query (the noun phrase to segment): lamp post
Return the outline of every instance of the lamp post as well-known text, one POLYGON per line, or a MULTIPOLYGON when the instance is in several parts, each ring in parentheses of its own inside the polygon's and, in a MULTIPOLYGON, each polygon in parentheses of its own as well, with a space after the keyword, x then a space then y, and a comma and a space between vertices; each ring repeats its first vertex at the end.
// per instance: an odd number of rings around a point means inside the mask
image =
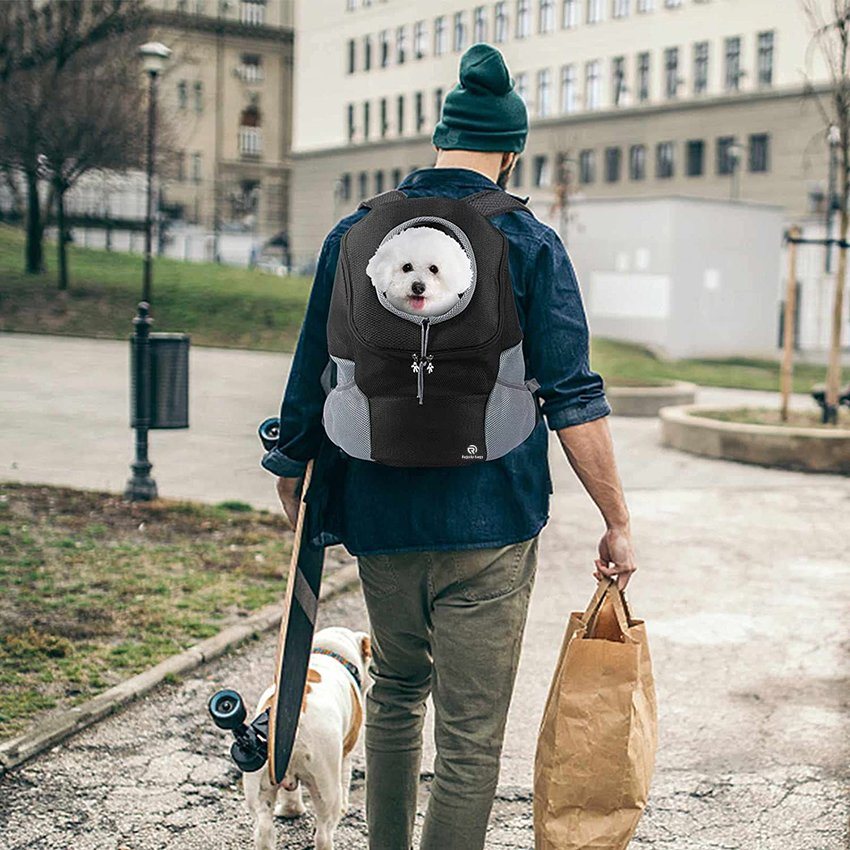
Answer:
POLYGON ((148 432, 150 424, 151 389, 150 312, 152 271, 153 185, 155 162, 156 98, 158 77, 162 72, 171 53, 170 49, 161 43, 151 42, 141 46, 139 50, 144 70, 149 79, 149 94, 147 140, 147 187, 142 301, 138 304, 138 315, 133 319, 134 331, 132 354, 132 376, 133 410, 131 425, 136 431, 135 458, 131 466, 132 474, 127 483, 124 496, 131 501, 144 501, 155 499, 157 495, 156 483, 149 474, 152 466, 148 458, 148 432))
POLYGON ((832 237, 833 221, 836 205, 836 188, 838 164, 838 148, 841 142, 841 136, 839 128, 833 124, 828 128, 827 137, 829 148, 829 160, 828 183, 826 210, 826 232, 825 259, 825 273, 831 273, 831 266, 832 246, 829 241, 832 237))

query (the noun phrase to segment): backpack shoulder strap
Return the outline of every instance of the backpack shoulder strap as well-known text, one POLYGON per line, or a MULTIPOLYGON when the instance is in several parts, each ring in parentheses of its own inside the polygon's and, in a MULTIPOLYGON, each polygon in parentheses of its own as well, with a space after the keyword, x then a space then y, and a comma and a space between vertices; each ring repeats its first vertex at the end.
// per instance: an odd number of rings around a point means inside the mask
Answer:
POLYGON ((392 189, 373 196, 360 202, 358 209, 362 208, 373 209, 378 206, 395 201, 407 199, 407 197, 404 192, 396 189, 392 189))
POLYGON ((531 211, 527 206, 528 197, 523 199, 505 191, 490 189, 486 189, 479 192, 463 197, 464 201, 486 217, 490 217, 514 210, 523 210, 533 215, 531 211))

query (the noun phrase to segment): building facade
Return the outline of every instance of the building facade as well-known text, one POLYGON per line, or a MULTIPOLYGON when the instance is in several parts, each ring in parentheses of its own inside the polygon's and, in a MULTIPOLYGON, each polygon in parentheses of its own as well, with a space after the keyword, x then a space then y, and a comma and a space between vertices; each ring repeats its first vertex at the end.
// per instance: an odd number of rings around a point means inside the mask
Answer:
POLYGON ((288 231, 293 65, 293 23, 292 0, 150 0, 157 38, 174 51, 160 84, 160 99, 163 118, 162 142, 169 152, 162 175, 162 206, 173 216, 212 231, 247 231, 261 237, 288 231))
POLYGON ((504 0, 477 4, 455 0, 434 0, 425 7, 410 0, 307 0, 297 3, 293 145, 292 242, 296 263, 310 264, 327 230, 361 198, 394 186, 409 170, 434 163, 430 137, 446 92, 456 83, 459 55, 472 43, 485 40, 501 49, 529 109, 531 132, 510 190, 525 196, 542 218, 562 218, 563 199, 678 195, 759 201, 781 206, 791 218, 815 214, 825 202, 829 158, 826 129, 814 98, 826 90, 828 78, 798 3, 769 0, 504 0))

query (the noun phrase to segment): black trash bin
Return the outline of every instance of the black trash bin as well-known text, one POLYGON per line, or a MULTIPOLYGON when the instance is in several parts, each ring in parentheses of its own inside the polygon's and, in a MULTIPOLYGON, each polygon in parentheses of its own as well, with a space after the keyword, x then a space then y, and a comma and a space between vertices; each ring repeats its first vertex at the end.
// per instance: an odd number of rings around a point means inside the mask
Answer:
POLYGON ((149 354, 149 402, 145 406, 144 393, 136 392, 135 381, 143 380, 144 364, 139 362, 139 343, 132 337, 131 356, 131 372, 134 383, 132 395, 133 405, 131 428, 146 424, 149 429, 175 429, 188 428, 189 398, 188 392, 189 372, 189 352, 190 338, 188 334, 178 333, 149 333, 146 342, 149 354), (136 409, 137 404, 148 408, 141 410, 136 409))

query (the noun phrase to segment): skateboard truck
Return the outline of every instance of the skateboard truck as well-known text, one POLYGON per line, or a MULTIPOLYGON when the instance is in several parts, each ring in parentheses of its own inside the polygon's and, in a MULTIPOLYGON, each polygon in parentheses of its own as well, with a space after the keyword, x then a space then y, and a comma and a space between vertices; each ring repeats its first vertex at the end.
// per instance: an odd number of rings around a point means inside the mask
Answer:
POLYGON ((239 693, 231 689, 224 689, 215 693, 209 701, 208 708, 214 722, 219 728, 231 731, 236 739, 231 747, 231 757, 242 772, 256 772, 266 763, 268 752, 268 734, 269 714, 268 709, 259 715, 249 724, 245 724, 246 710, 244 702, 239 693))

